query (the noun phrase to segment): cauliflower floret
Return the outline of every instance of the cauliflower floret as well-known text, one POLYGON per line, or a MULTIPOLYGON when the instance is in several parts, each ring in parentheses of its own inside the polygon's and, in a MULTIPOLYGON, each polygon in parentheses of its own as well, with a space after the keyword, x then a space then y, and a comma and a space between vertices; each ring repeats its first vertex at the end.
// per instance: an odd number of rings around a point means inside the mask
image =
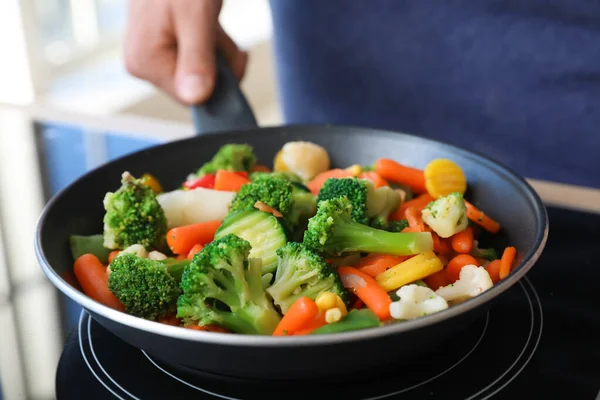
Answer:
POLYGON ((462 194, 455 192, 437 199, 424 208, 422 212, 422 220, 439 236, 443 238, 447 238, 466 229, 468 225, 468 219, 466 214, 467 210, 462 194))
POLYGON ((164 254, 158 251, 151 251, 148 255, 148 257, 147 258, 151 260, 163 260, 167 259, 167 256, 164 254))
POLYGON ((294 173, 299 176, 305 181, 309 181, 317 175, 329 169, 330 169, 330 158, 325 148, 314 143, 305 141, 287 142, 275 158, 275 171, 288 171, 294 173))
POLYGON ((447 302, 456 301, 461 301, 476 296, 492 287, 493 283, 487 271, 482 267, 478 267, 474 265, 465 265, 460 272, 459 279, 453 284, 439 288, 435 293, 444 298, 447 302))
POLYGON ((409 320, 447 309, 448 305, 445 299, 439 296, 432 289, 416 284, 409 284, 402 287, 396 292, 400 300, 390 303, 390 313, 392 317, 396 319, 409 320))
POLYGON ((120 256, 124 254, 134 254, 142 258, 147 258, 149 254, 145 247, 143 245, 139 244, 135 244, 130 246, 119 252, 120 253, 116 256, 120 256))

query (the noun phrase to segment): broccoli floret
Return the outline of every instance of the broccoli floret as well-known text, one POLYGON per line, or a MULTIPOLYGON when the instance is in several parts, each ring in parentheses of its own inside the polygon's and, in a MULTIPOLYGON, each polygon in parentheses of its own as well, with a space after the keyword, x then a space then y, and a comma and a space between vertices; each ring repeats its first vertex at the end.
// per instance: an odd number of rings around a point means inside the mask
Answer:
POLYGON ((399 221, 384 221, 380 219, 375 219, 371 222, 371 226, 375 228, 385 230, 389 232, 400 232, 409 226, 407 219, 403 219, 399 221))
POLYGON ((431 234, 427 232, 396 233, 379 230, 357 222, 352 219, 352 204, 345 196, 319 202, 317 214, 309 220, 308 228, 304 236, 304 245, 326 255, 339 255, 346 252, 367 252, 400 255, 412 255, 433 250, 433 242, 431 234))
POLYGON ((256 162, 257 158, 253 151, 253 147, 246 144, 226 144, 220 148, 210 161, 202 165, 195 175, 200 176, 211 173, 215 174, 217 170, 240 171, 244 171, 250 173, 256 162))
POLYGON ((325 291, 334 293, 340 296, 344 302, 348 303, 348 294, 342 283, 338 274, 330 267, 326 263, 323 257, 309 249, 300 243, 291 242, 277 251, 278 263, 274 283, 266 290, 284 315, 291 305, 300 297, 308 297, 314 300, 318 294, 325 291))
POLYGON ((489 261, 493 261, 499 259, 499 255, 497 251, 493 248, 489 248, 485 249, 479 248, 479 242, 476 240, 474 240, 471 255, 476 258, 482 258, 489 261))
POLYGON ((302 179, 297 175, 291 172, 285 171, 276 171, 274 172, 254 172, 249 175, 249 179, 252 181, 267 176, 286 180, 290 182, 303 183, 302 179))
POLYGON ((251 248, 249 242, 231 233, 210 243, 200 252, 195 255, 191 263, 184 271, 180 287, 183 291, 177 302, 177 317, 182 318, 186 324, 195 323, 200 325, 216 324, 237 333, 271 335, 281 318, 264 291, 261 280, 262 266, 260 260, 247 258, 251 248))
POLYGON ((122 249, 134 244, 141 244, 149 250, 164 248, 166 242, 167 222, 165 214, 154 193, 151 188, 143 183, 140 179, 135 179, 129 172, 124 172, 122 176, 122 186, 115 192, 106 194, 104 198, 104 207, 106 211, 104 218, 104 247, 111 249, 122 249))
POLYGON ((134 254, 127 253, 116 256, 110 264, 110 274, 108 280, 109 289, 125 307, 126 313, 139 317, 151 320, 155 320, 175 311, 177 300, 181 292, 178 286, 185 267, 189 264, 190 260, 177 261, 173 259, 155 260, 140 257, 134 254))
POLYGON ((368 180, 353 178, 330 178, 325 182, 318 195, 317 202, 343 197, 347 197, 353 206, 352 217, 354 221, 364 224, 369 224, 382 229, 387 227, 388 217, 400 204, 400 194, 389 187, 385 186, 375 189, 372 181, 368 180))
POLYGON ((422 214, 423 222, 427 224, 436 234, 443 238, 447 238, 455 234, 464 230, 468 227, 468 219, 466 214, 467 210, 462 193, 456 192, 437 199, 431 202, 423 209, 422 214))

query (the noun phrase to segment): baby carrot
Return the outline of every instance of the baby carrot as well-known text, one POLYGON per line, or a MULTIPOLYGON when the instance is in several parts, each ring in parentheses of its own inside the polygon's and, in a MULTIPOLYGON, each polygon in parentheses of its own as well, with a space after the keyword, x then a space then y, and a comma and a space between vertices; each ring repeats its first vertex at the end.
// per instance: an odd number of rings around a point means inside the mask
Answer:
POLYGON ((378 283, 375 279, 353 267, 347 266, 341 266, 337 271, 345 287, 353 291, 357 297, 361 299, 367 307, 373 311, 382 321, 390 319, 390 312, 389 307, 392 301, 390 297, 387 293, 378 283))
POLYGON ((375 169, 377 173, 387 180, 390 181, 408 186, 416 193, 426 193, 427 191, 425 184, 424 172, 418 169, 402 165, 395 161, 390 159, 386 159, 382 158, 377 160, 375 164, 375 169))
POLYGON ((168 245, 172 252, 176 254, 187 255, 194 245, 199 244, 205 245, 213 240, 216 231, 221 225, 221 220, 214 220, 199 223, 176 227, 171 229, 167 232, 166 239, 168 245))
POLYGON ((174 315, 170 315, 164 317, 159 320, 160 323, 173 326, 181 326, 181 319, 178 318, 174 315))
POLYGON ((459 279, 460 272, 463 267, 467 265, 477 265, 475 258, 467 254, 459 254, 450 260, 446 268, 447 274, 451 284, 452 283, 459 279))
POLYGON ((257 164, 252 168, 252 172, 271 172, 271 169, 265 165, 257 164))
POLYGON ((114 250, 109 253, 108 260, 109 264, 111 263, 114 258, 118 255, 120 251, 118 250, 114 250))
POLYGON ((411 206, 406 209, 405 214, 405 218, 407 219, 409 226, 408 230, 403 230, 406 232, 425 232, 425 227, 423 221, 421 217, 421 212, 417 210, 414 206, 411 206))
POLYGON ((441 287, 449 285, 451 283, 447 273, 446 268, 436 272, 424 278, 423 280, 428 287, 434 291, 441 287))
POLYGON ((474 238, 472 229, 468 226, 466 229, 453 235, 450 239, 452 248, 455 252, 460 253, 466 254, 471 252, 473 246, 473 242, 474 238))
POLYGON ((369 172, 364 172, 360 174, 359 174, 358 178, 360 179, 364 179, 369 180, 373 182, 374 188, 377 188, 385 186, 389 186, 389 182, 376 172, 374 171, 367 171, 369 172))
POLYGON ((250 182, 250 180, 239 173, 234 172, 225 170, 218 170, 215 175, 214 189, 217 190, 235 192, 239 191, 242 186, 250 182))
POLYGON ((319 312, 318 306, 316 305, 315 301, 308 297, 301 297, 295 301, 286 312, 273 333, 273 336, 278 336, 293 335, 298 331, 304 328, 316 317, 319 312))
POLYGON ((502 279, 506 278, 509 274, 516 256, 516 248, 511 246, 510 247, 506 247, 502 255, 500 262, 499 274, 499 278, 502 279))
POLYGON ((327 179, 332 178, 345 178, 354 176, 352 172, 348 170, 344 169, 332 169, 321 173, 314 177, 313 180, 308 183, 307 186, 313 195, 317 195, 323 185, 327 179))
POLYGON ((317 329, 323 326, 327 323, 325 318, 326 312, 320 311, 305 327, 295 332, 294 336, 302 336, 310 334, 317 329))
POLYGON ((123 305, 117 298, 108 288, 108 277, 104 266, 97 257, 91 254, 85 254, 76 259, 73 268, 74 273, 84 293, 91 298, 107 306, 120 311, 126 311, 123 305))
POLYGON ((494 284, 501 280, 499 274, 500 270, 501 262, 500 260, 495 260, 491 262, 485 267, 485 268, 494 284))
POLYGON ((202 250, 203 250, 204 246, 201 244, 197 244, 193 246, 187 256, 187 259, 192 260, 195 254, 196 254, 202 250))
POLYGON ((401 204, 399 208, 390 215, 390 220, 401 220, 405 218, 405 212, 408 207, 415 207, 418 212, 422 211, 424 207, 426 207, 430 202, 434 200, 429 194, 426 193, 407 201, 401 204))
POLYGON ((482 211, 478 209, 469 202, 465 200, 465 204, 467 209, 467 218, 479 225, 486 230, 491 233, 497 233, 501 228, 500 224, 488 216, 482 211))
POLYGON ((435 232, 431 232, 434 246, 434 251, 437 253, 441 255, 445 255, 449 253, 450 251, 450 247, 447 240, 444 238, 440 238, 435 232))
POLYGON ((360 271, 374 278, 381 273, 394 266, 404 261, 410 257, 406 256, 398 256, 383 254, 371 254, 359 260, 355 267, 360 271))

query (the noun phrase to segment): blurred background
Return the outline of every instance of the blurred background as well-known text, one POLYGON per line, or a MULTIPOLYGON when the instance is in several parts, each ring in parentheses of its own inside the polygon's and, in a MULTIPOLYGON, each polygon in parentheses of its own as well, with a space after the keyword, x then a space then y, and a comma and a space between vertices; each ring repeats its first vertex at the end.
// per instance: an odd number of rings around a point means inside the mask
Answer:
MULTIPOLYGON (((102 163, 148 146, 194 135, 189 111, 147 84, 128 75, 122 61, 122 48, 127 4, 126 0, 0 0, 0 164, 0 399, 50 399, 54 397, 54 382, 56 367, 69 330, 77 324, 81 309, 58 292, 46 278, 36 260, 33 248, 33 237, 37 219, 45 203, 51 196, 87 171, 102 163)), ((250 53, 248 70, 242 86, 261 126, 281 124, 271 47, 271 26, 269 6, 266 0, 226 0, 220 18, 224 28, 240 46, 250 53)))

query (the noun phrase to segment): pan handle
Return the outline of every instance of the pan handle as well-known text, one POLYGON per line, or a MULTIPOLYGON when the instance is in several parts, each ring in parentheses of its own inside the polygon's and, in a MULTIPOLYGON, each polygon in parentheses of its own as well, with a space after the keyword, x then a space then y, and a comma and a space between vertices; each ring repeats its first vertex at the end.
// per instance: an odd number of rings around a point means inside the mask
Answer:
POLYGON ((204 103, 195 105, 191 107, 192 118, 197 135, 201 135, 210 132, 224 132, 239 129, 257 127, 257 123, 252 111, 243 93, 240 88, 239 83, 223 56, 218 51, 216 56, 217 74, 217 79, 213 93, 209 99, 204 103))

